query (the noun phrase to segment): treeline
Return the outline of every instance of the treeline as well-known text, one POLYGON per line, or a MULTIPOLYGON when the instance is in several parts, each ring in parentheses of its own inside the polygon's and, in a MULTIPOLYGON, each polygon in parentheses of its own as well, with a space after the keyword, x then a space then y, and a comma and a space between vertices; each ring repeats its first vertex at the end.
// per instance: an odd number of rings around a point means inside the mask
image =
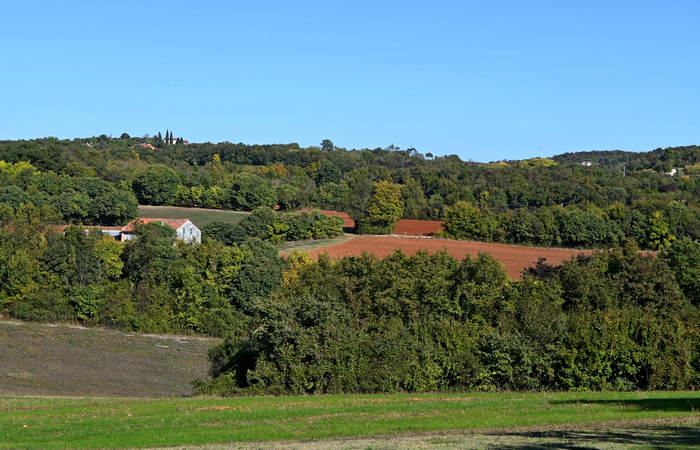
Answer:
POLYGON ((496 210, 465 202, 459 202, 445 210, 443 236, 458 239, 527 244, 543 246, 590 248, 608 248, 618 246, 628 239, 633 239, 644 248, 657 249, 664 248, 675 239, 686 237, 692 239, 700 239, 700 210, 687 208, 677 201, 672 201, 656 210, 654 206, 643 210, 627 207, 621 203, 613 203, 606 208, 554 207, 544 207, 533 210, 524 209, 512 210, 496 210))
POLYGON ((659 148, 649 152, 603 151, 590 151, 566 153, 552 157, 555 161, 565 163, 579 163, 587 161, 605 167, 620 168, 624 166, 626 170, 634 171, 648 169, 666 173, 674 169, 683 169, 697 165, 700 160, 700 146, 684 146, 672 148, 659 148))
POLYGON ((336 217, 329 217, 318 211, 282 213, 275 213, 272 208, 260 207, 238 223, 234 224, 216 221, 204 226, 202 231, 208 238, 217 240, 227 245, 241 244, 252 237, 278 244, 290 241, 295 241, 311 239, 328 239, 340 236, 343 232, 343 219, 336 217))
POLYGON ((445 252, 432 255, 423 252, 409 257, 399 252, 380 260, 371 256, 347 257, 334 263, 322 257, 316 263, 301 255, 292 256, 279 289, 252 303, 252 331, 231 336, 210 351, 212 381, 198 380, 195 384, 198 393, 239 394, 292 394, 520 390, 601 390, 694 389, 700 387, 700 244, 685 239, 675 241, 658 257, 641 255, 634 246, 580 257, 553 268, 542 261, 519 281, 509 281, 502 266, 488 255, 456 261, 445 252))
POLYGON ((136 217, 138 212, 138 204, 136 198, 128 186, 116 185, 98 177, 61 175, 51 172, 43 173, 38 171, 36 167, 26 162, 10 163, 0 160, 0 219, 10 220, 16 213, 22 204, 30 204, 46 210, 45 219, 53 223, 81 223, 91 225, 112 225, 123 224, 136 217))
MULTIPOLYGON (((635 238, 644 248, 660 241, 651 236, 651 222, 668 223, 670 236, 698 238, 697 229, 674 228, 675 215, 697 218, 699 213, 700 177, 690 170, 690 175, 666 175, 666 166, 657 164, 661 161, 674 167, 693 162, 698 156, 697 147, 681 147, 623 156, 628 163, 624 171, 616 165, 585 167, 579 164, 579 155, 484 164, 463 161, 455 155, 439 157, 394 147, 354 150, 341 149, 326 139, 320 147, 303 148, 296 144, 252 145, 227 143, 179 144, 148 148, 141 145, 157 143, 157 138, 133 138, 127 136, 115 140, 104 136, 69 141, 50 138, 27 141, 0 141, 0 159, 15 164, 31 164, 43 175, 76 179, 101 179, 119 193, 131 193, 142 204, 219 208, 252 211, 259 207, 278 207, 283 211, 317 208, 348 212, 356 221, 360 233, 388 233, 398 219, 442 219, 463 201, 493 213, 510 225, 498 225, 490 239, 518 243, 538 243, 530 234, 537 231, 539 220, 545 228, 551 225, 542 220, 562 209, 571 220, 553 221, 559 228, 538 242, 543 245, 603 246, 635 238), (608 215, 618 205, 622 205, 628 223, 618 227, 608 215), (533 223, 515 223, 520 218, 533 223)), ((129 214, 103 218, 83 211, 87 206, 70 211, 73 206, 83 204, 62 199, 60 215, 65 221, 108 224, 129 214)), ((23 189, 33 203, 33 194, 52 195, 42 184, 29 189, 20 181, 7 179, 2 184, 23 189)))

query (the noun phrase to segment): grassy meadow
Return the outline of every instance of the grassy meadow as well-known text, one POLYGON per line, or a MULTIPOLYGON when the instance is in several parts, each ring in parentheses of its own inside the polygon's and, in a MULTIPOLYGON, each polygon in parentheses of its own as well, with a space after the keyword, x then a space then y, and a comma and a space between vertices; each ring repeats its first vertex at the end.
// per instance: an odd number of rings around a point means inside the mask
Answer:
POLYGON ((172 219, 187 218, 200 228, 214 221, 220 221, 228 223, 235 224, 239 222, 250 213, 245 212, 224 210, 167 206, 161 206, 139 205, 138 209, 140 218, 165 218, 172 219))
POLYGON ((179 396, 191 394, 192 390, 190 383, 194 378, 206 376, 209 365, 207 357, 207 350, 220 340, 193 336, 151 335, 82 327, 65 324, 42 324, 26 322, 0 320, 0 395, 32 394, 37 395, 97 396, 138 397, 179 396))
POLYGON ((352 234, 344 234, 338 237, 330 239, 312 239, 308 240, 287 242, 278 246, 280 253, 284 255, 288 254, 294 251, 307 251, 319 249, 340 244, 349 241, 358 237, 358 235, 352 234))
POLYGON ((658 392, 598 393, 504 393, 357 395, 215 398, 204 397, 148 399, 2 396, 0 400, 0 447, 47 448, 76 447, 127 447, 184 446, 231 443, 280 443, 285 446, 311 439, 356 439, 364 436, 449 433, 477 433, 501 436, 575 427, 613 428, 626 425, 639 428, 672 424, 686 424, 683 433, 673 432, 679 440, 670 443, 693 445, 699 437, 697 426, 700 421, 700 392, 658 392))

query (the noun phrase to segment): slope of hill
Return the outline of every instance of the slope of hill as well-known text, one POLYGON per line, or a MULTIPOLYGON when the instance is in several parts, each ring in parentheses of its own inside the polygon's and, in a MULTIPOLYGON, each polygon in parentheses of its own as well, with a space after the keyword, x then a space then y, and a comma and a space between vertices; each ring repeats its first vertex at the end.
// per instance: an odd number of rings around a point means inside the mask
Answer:
POLYGON ((189 395, 192 391, 190 381, 197 377, 205 376, 208 367, 207 349, 218 341, 214 339, 188 336, 134 334, 102 329, 91 329, 62 324, 53 325, 19 322, 0 321, 0 394, 144 397, 189 395))

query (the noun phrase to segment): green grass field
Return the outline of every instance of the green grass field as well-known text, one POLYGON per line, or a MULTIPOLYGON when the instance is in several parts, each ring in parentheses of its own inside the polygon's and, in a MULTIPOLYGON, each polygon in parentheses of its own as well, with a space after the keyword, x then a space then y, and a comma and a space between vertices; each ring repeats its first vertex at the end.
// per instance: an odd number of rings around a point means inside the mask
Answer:
MULTIPOLYGON (((638 429, 647 426, 662 427, 674 424, 673 430, 665 430, 675 437, 667 442, 676 445, 694 445, 700 437, 697 426, 700 421, 700 392, 650 392, 646 393, 512 393, 363 395, 291 397, 195 398, 169 398, 165 399, 0 397, 0 446, 47 448, 70 447, 120 447, 189 446, 201 444, 260 442, 282 441, 283 446, 294 444, 312 445, 305 439, 359 438, 365 436, 428 433, 432 442, 436 433, 462 433, 471 431, 486 435, 510 436, 527 433, 576 427, 580 430, 596 427, 603 430, 628 425, 638 429)), ((418 446, 429 442, 423 439, 418 446)))
POLYGON ((139 217, 146 218, 165 218, 172 219, 187 218, 200 228, 214 221, 221 221, 234 224, 239 222, 250 213, 245 212, 197 208, 176 207, 168 206, 160 206, 138 205, 139 217))
POLYGON ((294 251, 308 251, 339 244, 346 241, 356 238, 359 235, 351 234, 344 234, 338 237, 330 239, 320 239, 316 240, 312 239, 308 240, 288 242, 278 246, 280 253, 284 255, 288 254, 294 251))

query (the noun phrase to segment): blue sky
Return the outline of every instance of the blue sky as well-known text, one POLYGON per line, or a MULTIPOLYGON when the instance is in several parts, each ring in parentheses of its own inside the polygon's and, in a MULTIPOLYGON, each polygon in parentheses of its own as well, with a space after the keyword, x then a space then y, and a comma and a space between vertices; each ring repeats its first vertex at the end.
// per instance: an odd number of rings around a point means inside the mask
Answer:
POLYGON ((264 143, 294 142, 316 146, 325 137, 346 148, 398 146, 441 155, 454 154, 480 161, 522 158, 591 149, 650 150, 657 147, 700 143, 700 1, 602 1, 568 2, 530 1, 304 2, 122 1, 4 2, 0 22, 0 140, 52 136, 68 138, 127 132, 139 136, 167 128, 192 141, 264 143))

